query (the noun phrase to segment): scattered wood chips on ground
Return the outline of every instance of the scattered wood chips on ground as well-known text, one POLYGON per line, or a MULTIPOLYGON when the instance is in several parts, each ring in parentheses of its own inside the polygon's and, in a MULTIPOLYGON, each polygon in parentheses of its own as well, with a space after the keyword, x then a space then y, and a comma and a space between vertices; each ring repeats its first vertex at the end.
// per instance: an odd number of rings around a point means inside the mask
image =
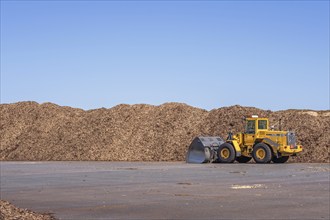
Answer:
POLYGON ((55 218, 48 214, 39 214, 26 209, 24 209, 18 208, 6 201, 2 200, 0 200, 0 220, 47 220, 55 220, 55 218))

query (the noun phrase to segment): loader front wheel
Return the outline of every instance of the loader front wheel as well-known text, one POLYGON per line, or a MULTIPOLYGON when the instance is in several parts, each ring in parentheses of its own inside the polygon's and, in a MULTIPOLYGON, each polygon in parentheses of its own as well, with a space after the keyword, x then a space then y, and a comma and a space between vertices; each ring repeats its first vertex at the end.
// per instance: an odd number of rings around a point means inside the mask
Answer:
POLYGON ((284 163, 288 161, 289 157, 290 156, 284 156, 277 158, 278 157, 273 157, 272 160, 274 163, 284 163))
POLYGON ((218 161, 221 163, 233 163, 235 159, 235 151, 233 146, 232 145, 228 143, 223 143, 225 144, 220 145, 217 152, 218 157, 218 161))
POLYGON ((252 158, 253 157, 239 156, 241 157, 237 157, 236 160, 237 161, 240 163, 245 163, 249 162, 252 158))
POLYGON ((263 143, 259 143, 254 146, 252 156, 256 163, 270 163, 272 158, 272 152, 269 146, 263 143))

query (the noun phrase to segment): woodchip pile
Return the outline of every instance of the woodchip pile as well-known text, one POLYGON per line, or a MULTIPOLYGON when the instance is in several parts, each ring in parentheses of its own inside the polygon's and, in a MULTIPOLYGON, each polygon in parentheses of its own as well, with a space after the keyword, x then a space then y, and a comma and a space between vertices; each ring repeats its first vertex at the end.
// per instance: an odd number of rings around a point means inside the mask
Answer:
POLYGON ((40 214, 24 209, 18 208, 6 201, 0 200, 0 220, 18 220, 22 219, 29 220, 55 220, 55 218, 48 214, 40 214))
POLYGON ((104 108, 86 111, 69 107, 63 107, 50 103, 39 104, 35 102, 22 102, 11 104, 0 104, 0 111, 1 120, 0 127, 1 148, 0 153, 0 160, 27 160, 31 161, 66 160, 135 161, 183 161, 190 143, 195 136, 210 135, 226 137, 229 130, 236 132, 243 131, 243 124, 242 117, 254 114, 270 118, 271 124, 276 123, 281 117, 283 130, 295 130, 299 142, 304 146, 304 152, 297 157, 290 160, 297 162, 329 162, 330 136, 330 111, 294 110, 289 110, 273 112, 250 107, 233 106, 216 109, 208 111, 178 103, 168 103, 158 106, 140 104, 136 105, 119 105, 109 109, 104 108))

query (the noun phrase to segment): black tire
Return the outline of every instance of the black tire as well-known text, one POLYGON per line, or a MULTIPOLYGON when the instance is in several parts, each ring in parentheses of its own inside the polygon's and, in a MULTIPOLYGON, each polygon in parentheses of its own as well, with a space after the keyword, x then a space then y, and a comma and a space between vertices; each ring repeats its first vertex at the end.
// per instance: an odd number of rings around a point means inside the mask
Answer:
POLYGON ((233 145, 232 145, 229 143, 225 143, 221 145, 220 145, 217 152, 218 160, 221 163, 233 163, 235 159, 236 155, 233 145))
POLYGON ((272 152, 269 146, 263 143, 259 143, 254 146, 252 156, 256 163, 270 163, 272 158, 272 152))
POLYGON ((252 158, 253 157, 239 156, 241 157, 237 157, 236 160, 237 161, 240 163, 245 163, 249 162, 252 158))
POLYGON ((278 157, 273 157, 272 160, 274 163, 284 163, 288 161, 289 157, 290 156, 284 156, 277 158, 278 157))

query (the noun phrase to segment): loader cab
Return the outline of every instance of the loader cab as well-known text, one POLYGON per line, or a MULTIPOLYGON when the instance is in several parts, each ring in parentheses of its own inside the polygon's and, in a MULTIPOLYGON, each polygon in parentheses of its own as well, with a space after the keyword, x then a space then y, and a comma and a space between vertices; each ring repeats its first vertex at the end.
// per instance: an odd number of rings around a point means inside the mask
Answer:
POLYGON ((257 134, 260 131, 264 131, 268 130, 268 124, 269 126, 268 119, 266 118, 258 118, 258 116, 254 115, 252 117, 246 118, 246 127, 244 135, 244 145, 248 146, 252 146, 254 145, 257 134))
POLYGON ((257 118, 259 117, 254 115, 250 118, 246 118, 246 125, 245 134, 255 134, 260 130, 268 130, 269 126, 269 123, 267 118, 257 118))

